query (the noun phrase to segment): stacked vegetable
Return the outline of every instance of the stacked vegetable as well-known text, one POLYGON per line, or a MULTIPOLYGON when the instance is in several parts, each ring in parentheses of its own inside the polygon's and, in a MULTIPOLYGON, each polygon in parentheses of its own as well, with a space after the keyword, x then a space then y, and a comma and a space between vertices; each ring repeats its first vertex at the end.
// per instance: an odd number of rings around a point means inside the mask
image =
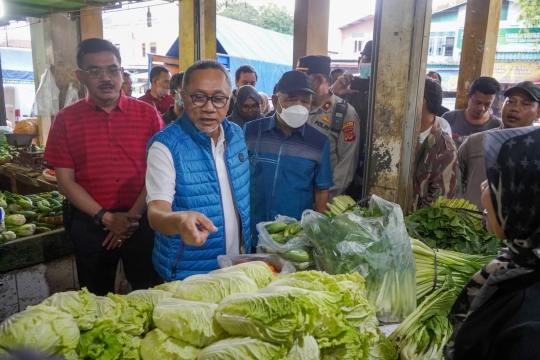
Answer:
POLYGON ((30 236, 36 233, 44 233, 56 228, 56 223, 61 223, 62 219, 62 205, 63 197, 56 191, 38 195, 31 195, 23 196, 4 191, 0 196, 0 207, 4 208, 5 216, 4 225, 1 232, 0 243, 2 243, 16 239, 18 237, 30 236))
POLYGON ((293 218, 278 216, 275 222, 263 222, 257 225, 259 235, 258 250, 264 253, 275 254, 287 261, 291 261, 297 270, 301 271, 310 269, 314 269, 315 265, 312 254, 312 247, 304 234, 302 227, 301 222, 293 218))
POLYGON ((410 226, 409 233, 411 237, 417 238, 419 234, 430 246, 435 248, 452 250, 460 253, 492 255, 497 254, 502 245, 501 241, 495 236, 483 230, 482 225, 482 216, 477 207, 464 199, 446 199, 441 197, 436 200, 428 207, 418 210, 405 218, 406 223, 410 226))
POLYGON ((38 350, 48 355, 59 355, 69 359, 141 359, 145 360, 272 359, 397 359, 397 355, 389 340, 379 331, 374 306, 363 296, 364 280, 359 274, 331 275, 314 271, 296 273, 275 277, 265 263, 255 261, 215 271, 206 275, 195 275, 184 280, 164 284, 150 290, 139 290, 125 296, 110 294, 106 297, 96 296, 85 290, 57 293, 43 302, 9 318, 0 325, 0 348, 13 349, 24 346, 38 350))

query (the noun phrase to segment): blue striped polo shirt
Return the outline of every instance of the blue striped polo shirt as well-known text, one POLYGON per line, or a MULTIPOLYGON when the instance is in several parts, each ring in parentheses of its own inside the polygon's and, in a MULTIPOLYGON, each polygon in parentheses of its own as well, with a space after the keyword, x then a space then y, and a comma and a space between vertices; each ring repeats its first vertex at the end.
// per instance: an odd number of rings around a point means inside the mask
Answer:
MULTIPOLYGON (((283 215, 293 217, 300 220, 302 212, 307 209, 312 209, 314 202, 314 189, 329 189, 333 184, 329 140, 326 136, 307 123, 301 127, 292 131, 287 137, 276 125, 276 115, 245 123, 244 130, 250 164, 251 186, 250 190, 251 202, 251 224, 252 234, 257 234, 255 226, 260 222, 274 220, 277 215, 283 215)), ((254 247, 258 239, 253 239, 254 247)))

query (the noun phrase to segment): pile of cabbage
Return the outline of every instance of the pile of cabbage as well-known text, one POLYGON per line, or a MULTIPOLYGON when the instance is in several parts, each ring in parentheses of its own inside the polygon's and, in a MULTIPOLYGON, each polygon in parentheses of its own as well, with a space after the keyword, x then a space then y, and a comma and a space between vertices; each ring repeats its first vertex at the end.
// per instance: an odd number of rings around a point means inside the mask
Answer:
POLYGON ((300 272, 276 277, 265 263, 254 261, 215 271, 206 275, 195 275, 184 280, 164 284, 149 290, 139 290, 126 295, 95 296, 85 289, 55 294, 40 304, 10 317, 0 324, 0 347, 12 350, 23 348, 37 350, 44 354, 61 356, 67 359, 96 359, 103 360, 124 359, 161 360, 294 359, 305 360, 328 359, 397 359, 397 354, 391 343, 379 330, 374 305, 364 297, 364 280, 358 273, 332 276, 318 271, 300 272))

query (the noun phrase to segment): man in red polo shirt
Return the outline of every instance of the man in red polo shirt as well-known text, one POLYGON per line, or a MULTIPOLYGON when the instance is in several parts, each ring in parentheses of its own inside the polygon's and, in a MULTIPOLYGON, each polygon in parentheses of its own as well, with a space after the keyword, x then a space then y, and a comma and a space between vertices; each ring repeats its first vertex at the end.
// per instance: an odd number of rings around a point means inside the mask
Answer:
POLYGON ((100 39, 89 39, 80 43, 77 52, 77 78, 87 89, 88 93, 86 97, 58 112, 51 128, 44 157, 46 166, 55 169, 60 192, 69 200, 71 214, 65 224, 74 248, 80 287, 85 286, 96 295, 105 295, 109 292, 113 292, 117 265, 121 257, 127 279, 135 290, 148 288, 162 282, 151 262, 155 234, 148 224, 145 197, 146 148, 149 139, 165 125, 154 107, 126 96, 120 90, 122 83, 121 57, 117 48, 108 41, 100 39))
POLYGON ((170 89, 170 83, 171 75, 168 69, 162 66, 155 66, 150 73, 151 88, 142 96, 137 99, 139 100, 148 103, 157 109, 160 114, 165 114, 174 103, 174 99, 169 95, 170 89))

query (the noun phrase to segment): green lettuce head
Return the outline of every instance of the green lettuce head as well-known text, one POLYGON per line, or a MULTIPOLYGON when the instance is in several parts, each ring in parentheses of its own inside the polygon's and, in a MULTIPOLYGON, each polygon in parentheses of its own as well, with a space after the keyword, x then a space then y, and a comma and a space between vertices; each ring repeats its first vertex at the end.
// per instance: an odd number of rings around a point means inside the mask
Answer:
POLYGON ((229 295, 240 293, 255 293, 258 289, 257 284, 245 275, 238 273, 223 273, 219 274, 196 275, 186 278, 179 287, 175 297, 186 300, 195 301, 201 301, 218 304, 224 298, 229 295))
POLYGON ((210 274, 222 274, 229 273, 240 272, 244 274, 255 282, 259 288, 262 288, 268 285, 268 284, 274 276, 273 272, 271 270, 267 264, 261 261, 252 261, 221 269, 210 272, 210 274))
POLYGON ((246 337, 239 337, 221 340, 201 350, 199 354, 198 360, 236 360, 240 359, 245 360, 282 360, 287 350, 282 346, 265 342, 257 339, 246 337))
POLYGON ((75 349, 79 341, 80 335, 79 329, 76 322, 72 316, 53 307, 40 304, 36 306, 30 306, 24 311, 11 316, 0 324, 0 346, 9 349, 15 349, 24 348, 37 350, 46 355, 61 355, 72 353, 75 349))
POLYGON ((93 328, 97 317, 97 310, 98 306, 96 302, 96 295, 92 294, 85 287, 81 291, 72 291, 60 292, 53 295, 46 299, 41 303, 44 305, 51 306, 72 316, 81 331, 88 330, 93 328))
POLYGON ((140 352, 142 360, 194 360, 198 359, 200 349, 178 339, 168 336, 158 329, 154 329, 147 334, 142 341, 140 347, 140 352))

